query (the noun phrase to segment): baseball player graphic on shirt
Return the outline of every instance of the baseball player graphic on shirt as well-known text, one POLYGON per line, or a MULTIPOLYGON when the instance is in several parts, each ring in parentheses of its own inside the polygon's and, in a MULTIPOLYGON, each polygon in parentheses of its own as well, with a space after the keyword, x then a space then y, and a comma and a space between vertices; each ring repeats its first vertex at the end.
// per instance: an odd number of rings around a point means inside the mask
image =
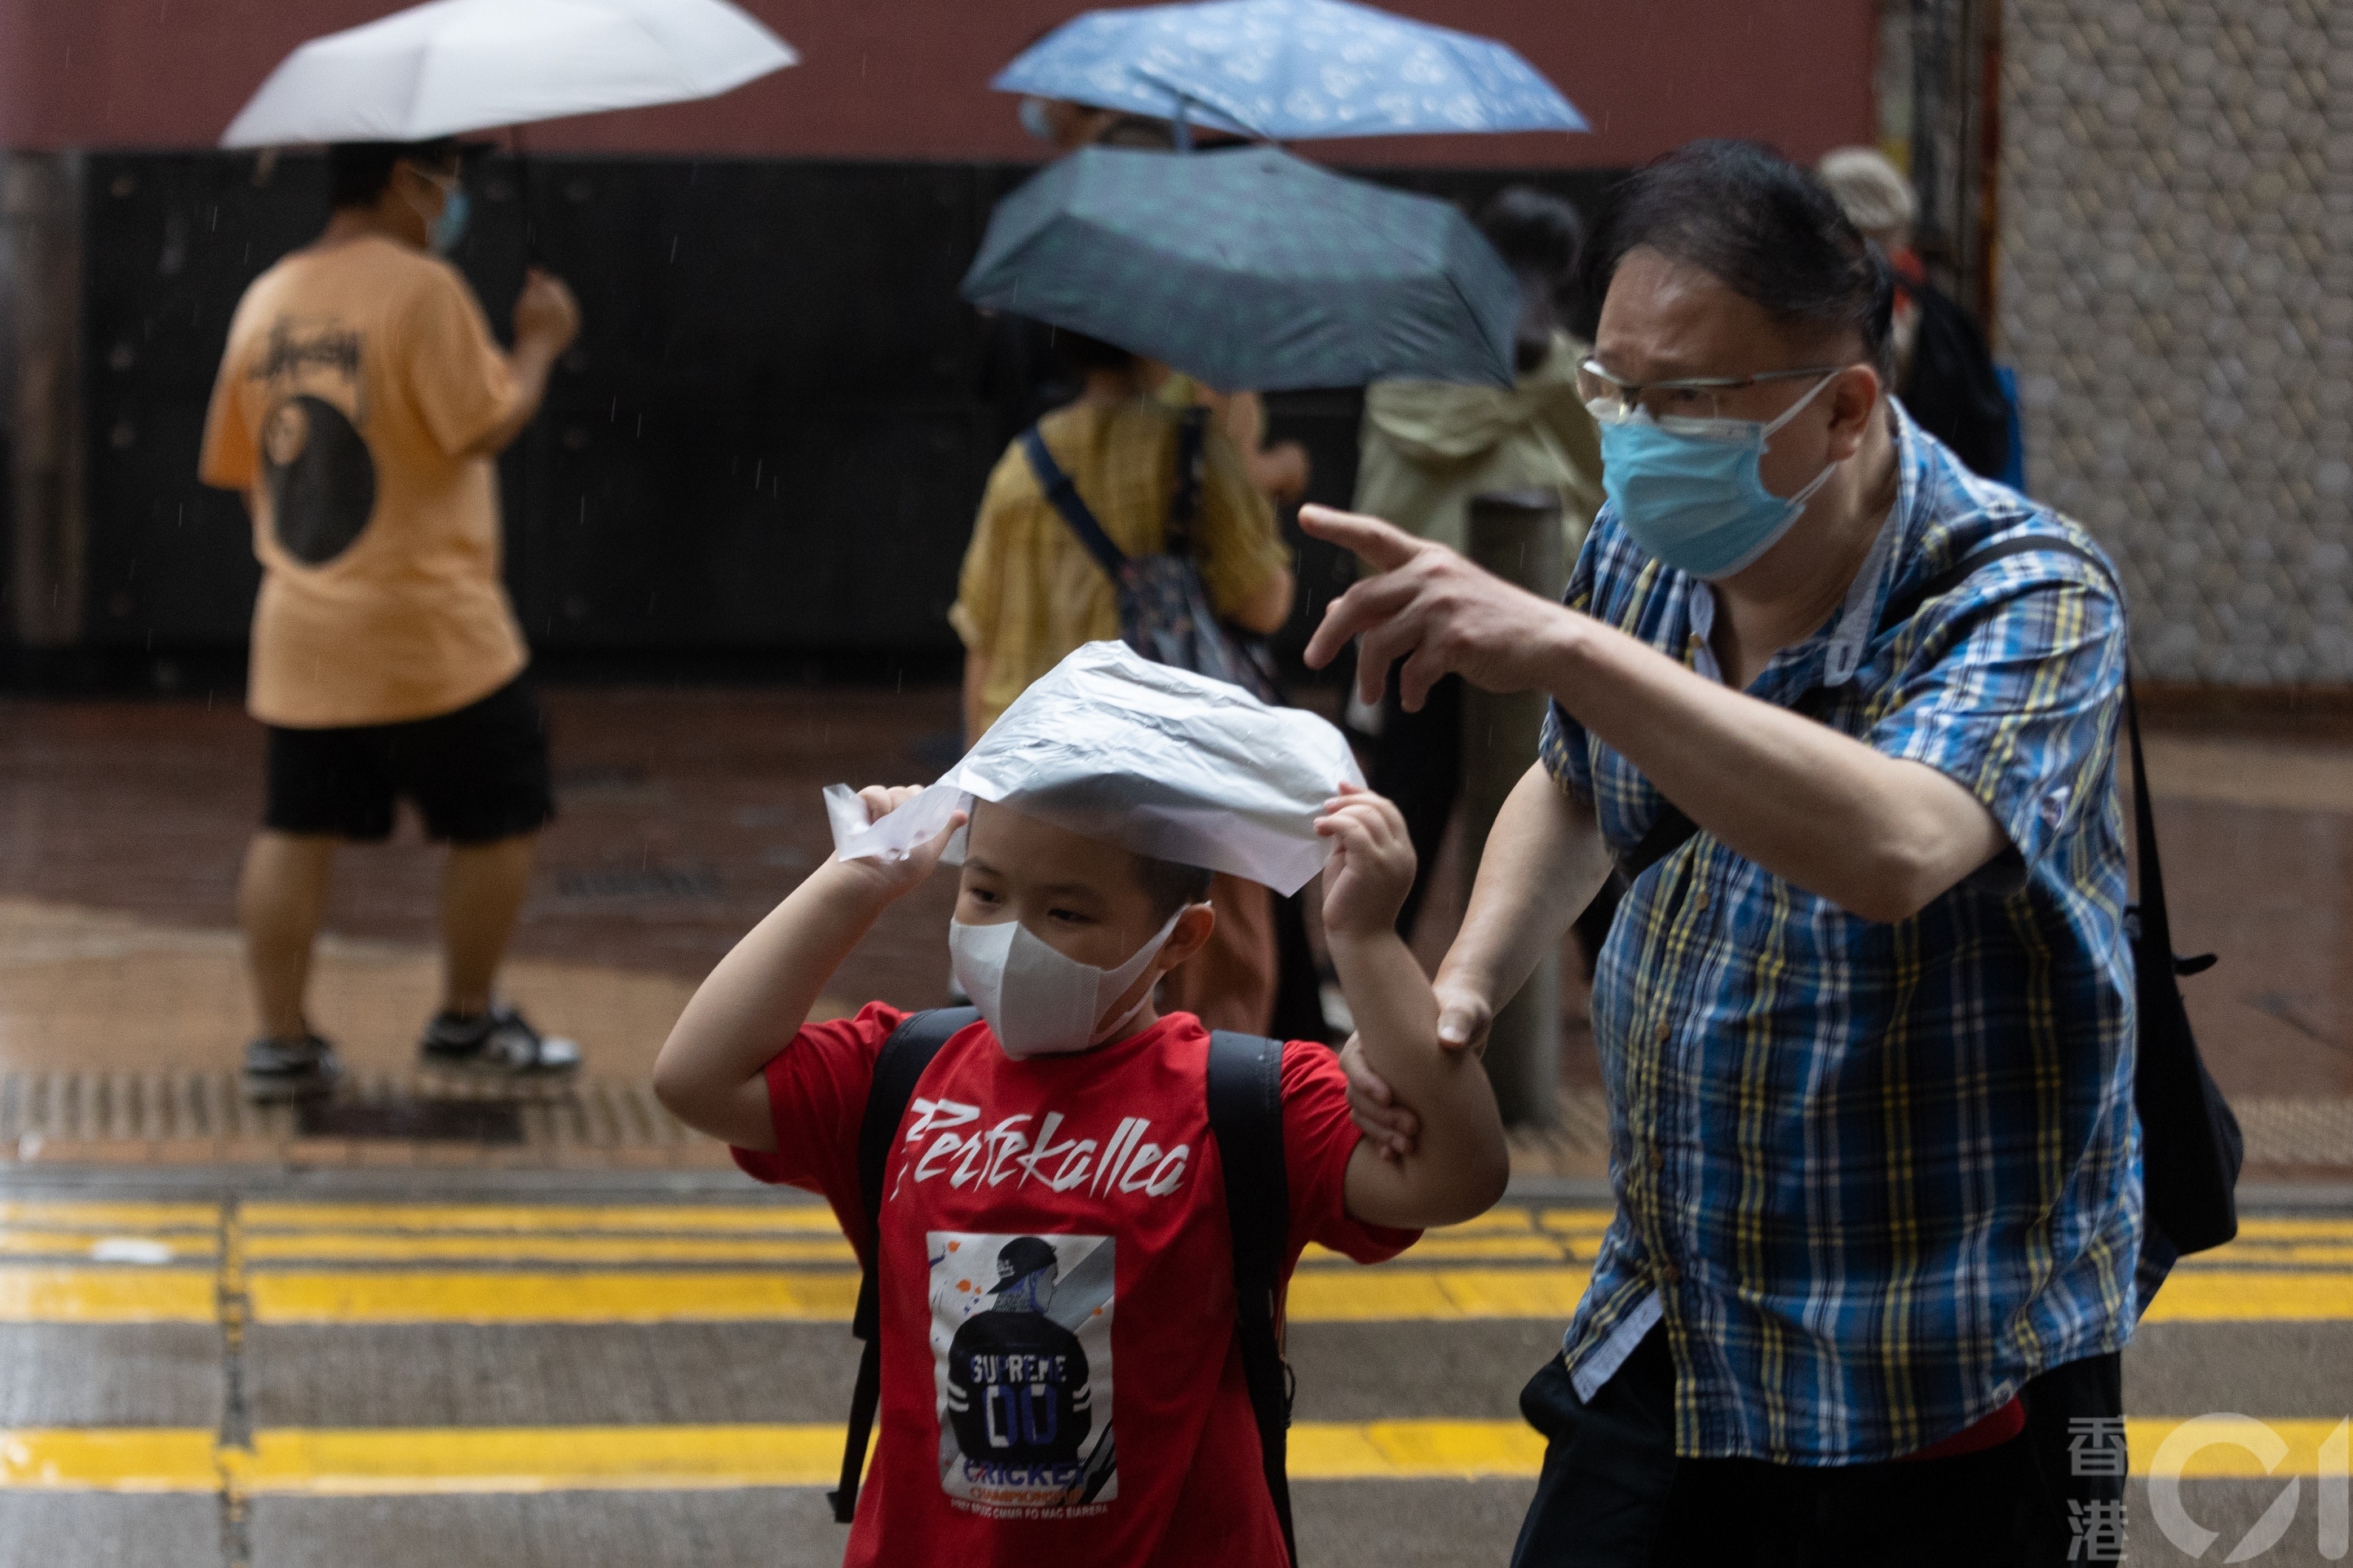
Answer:
POLYGON ((989 1513, 1047 1514, 1098 1506, 1116 1496, 1116 1464, 1109 1421, 1112 1241, 1107 1237, 933 1234, 927 1237, 932 1263, 935 1375, 941 1421, 943 1487, 950 1495, 989 1513))

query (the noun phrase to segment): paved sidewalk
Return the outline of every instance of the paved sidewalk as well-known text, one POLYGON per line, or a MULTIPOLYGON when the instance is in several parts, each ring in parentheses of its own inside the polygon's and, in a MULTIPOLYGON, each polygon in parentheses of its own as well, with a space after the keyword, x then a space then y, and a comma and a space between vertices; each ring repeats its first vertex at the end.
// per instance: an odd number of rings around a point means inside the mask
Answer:
MULTIPOLYGON (((949 691, 558 689, 548 692, 563 816, 546 835, 507 987, 543 1026, 583 1040, 589 1066, 580 1092, 520 1110, 512 1142, 306 1136, 289 1111, 253 1116, 236 1108, 230 1076, 250 1026, 232 919, 237 868, 259 805, 260 730, 217 701, 0 702, 0 1160, 708 1166, 724 1156, 662 1118, 644 1089, 651 1058, 696 981, 830 847, 818 791, 832 781, 928 780, 953 758, 955 706, 949 691)), ((2353 729, 2327 722, 2216 725, 2156 726, 2150 742, 2179 941, 2224 961, 2186 986, 2209 1060, 2248 1119, 2259 1179, 2341 1179, 2353 1169, 2353 729)), ((343 853, 318 976, 316 1016, 355 1068, 352 1098, 385 1107, 480 1094, 416 1079, 413 1039, 434 1003, 436 858, 406 822, 396 843, 343 853)), ((836 979, 836 995, 930 1006, 944 996, 945 879, 899 904, 836 979)), ((1574 986, 1568 989, 1563 1133, 1522 1141, 1522 1170, 1594 1177, 1601 1172, 1597 1071, 1574 986)), ((1443 951, 1443 921, 1425 923, 1421 950, 1443 951)))

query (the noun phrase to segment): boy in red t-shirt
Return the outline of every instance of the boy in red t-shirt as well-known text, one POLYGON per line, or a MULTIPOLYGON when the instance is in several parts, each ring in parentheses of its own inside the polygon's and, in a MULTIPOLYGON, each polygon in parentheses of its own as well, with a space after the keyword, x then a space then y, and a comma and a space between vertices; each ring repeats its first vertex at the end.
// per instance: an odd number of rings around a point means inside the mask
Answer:
MULTIPOLYGON (((902 859, 830 858, 724 959, 689 1004, 654 1068, 657 1094, 685 1122, 729 1142, 752 1175, 822 1192, 861 1251, 874 1239, 881 1280, 880 1436, 849 1541, 849 1563, 1170 1565, 1277 1568, 1286 1560, 1236 1344, 1232 1258, 1220 1163, 1205 1110, 1208 1035, 1192 1015, 1155 1012, 1155 986, 1209 936, 1207 876, 985 801, 973 808, 950 944, 957 973, 985 1018, 949 1039, 918 1080, 884 1174, 879 1238, 867 1237, 858 1173, 858 1136, 879 1050, 906 1015, 877 1002, 847 1021, 804 1024, 823 986, 887 906, 926 879, 964 816, 902 859)), ((1388 1160, 1352 1124, 1337 1058, 1321 1044, 1291 1042, 1282 1058, 1282 1125, 1291 1211, 1286 1272, 1310 1240, 1366 1263, 1395 1256, 1425 1226, 1467 1220, 1500 1198, 1509 1171, 1499 1116, 1481 1064, 1439 1048, 1432 988, 1393 928, 1415 867, 1401 817, 1388 801, 1345 784, 1313 826, 1328 842, 1324 928, 1368 1060, 1422 1121, 1416 1152, 1388 1160)), ((919 793, 875 788, 860 795, 874 820, 919 793)))

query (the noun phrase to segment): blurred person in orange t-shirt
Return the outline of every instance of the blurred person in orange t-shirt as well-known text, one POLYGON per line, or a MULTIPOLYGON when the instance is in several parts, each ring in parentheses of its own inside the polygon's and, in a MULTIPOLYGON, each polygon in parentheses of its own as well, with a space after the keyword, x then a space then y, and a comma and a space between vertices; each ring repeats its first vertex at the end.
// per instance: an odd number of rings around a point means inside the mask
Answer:
POLYGON ((333 1048, 311 1026, 304 1007, 311 958, 338 843, 387 838, 398 797, 414 801, 430 837, 449 843, 442 889, 446 992, 419 1047, 426 1063, 515 1077, 569 1073, 580 1061, 575 1044, 540 1036, 492 987, 527 888, 536 835, 554 813, 544 722, 522 677, 529 656, 501 578, 501 537, 494 459, 539 411, 554 364, 579 331, 579 308, 563 282, 533 268, 513 309, 514 352, 500 351, 471 289, 442 255, 462 232, 466 208, 458 144, 345 143, 329 149, 332 214, 318 240, 281 259, 249 286, 234 317, 205 433, 201 479, 245 495, 264 575, 252 626, 248 710, 268 728, 267 806, 245 862, 238 903, 260 1031, 244 1056, 246 1090, 256 1100, 324 1094, 341 1074, 333 1048))

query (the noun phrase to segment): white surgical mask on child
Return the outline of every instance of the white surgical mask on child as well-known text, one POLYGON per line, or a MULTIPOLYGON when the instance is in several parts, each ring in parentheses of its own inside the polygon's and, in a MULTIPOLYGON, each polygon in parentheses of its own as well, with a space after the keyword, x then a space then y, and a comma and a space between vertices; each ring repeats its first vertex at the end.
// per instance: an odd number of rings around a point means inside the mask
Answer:
POLYGON ((1103 1021, 1103 1015, 1126 993, 1167 941, 1183 911, 1181 908, 1133 957, 1110 972, 1067 957, 1012 919, 987 924, 950 923, 952 971, 1010 1058, 1081 1052, 1117 1032, 1149 999, 1149 991, 1116 1019, 1103 1021))

